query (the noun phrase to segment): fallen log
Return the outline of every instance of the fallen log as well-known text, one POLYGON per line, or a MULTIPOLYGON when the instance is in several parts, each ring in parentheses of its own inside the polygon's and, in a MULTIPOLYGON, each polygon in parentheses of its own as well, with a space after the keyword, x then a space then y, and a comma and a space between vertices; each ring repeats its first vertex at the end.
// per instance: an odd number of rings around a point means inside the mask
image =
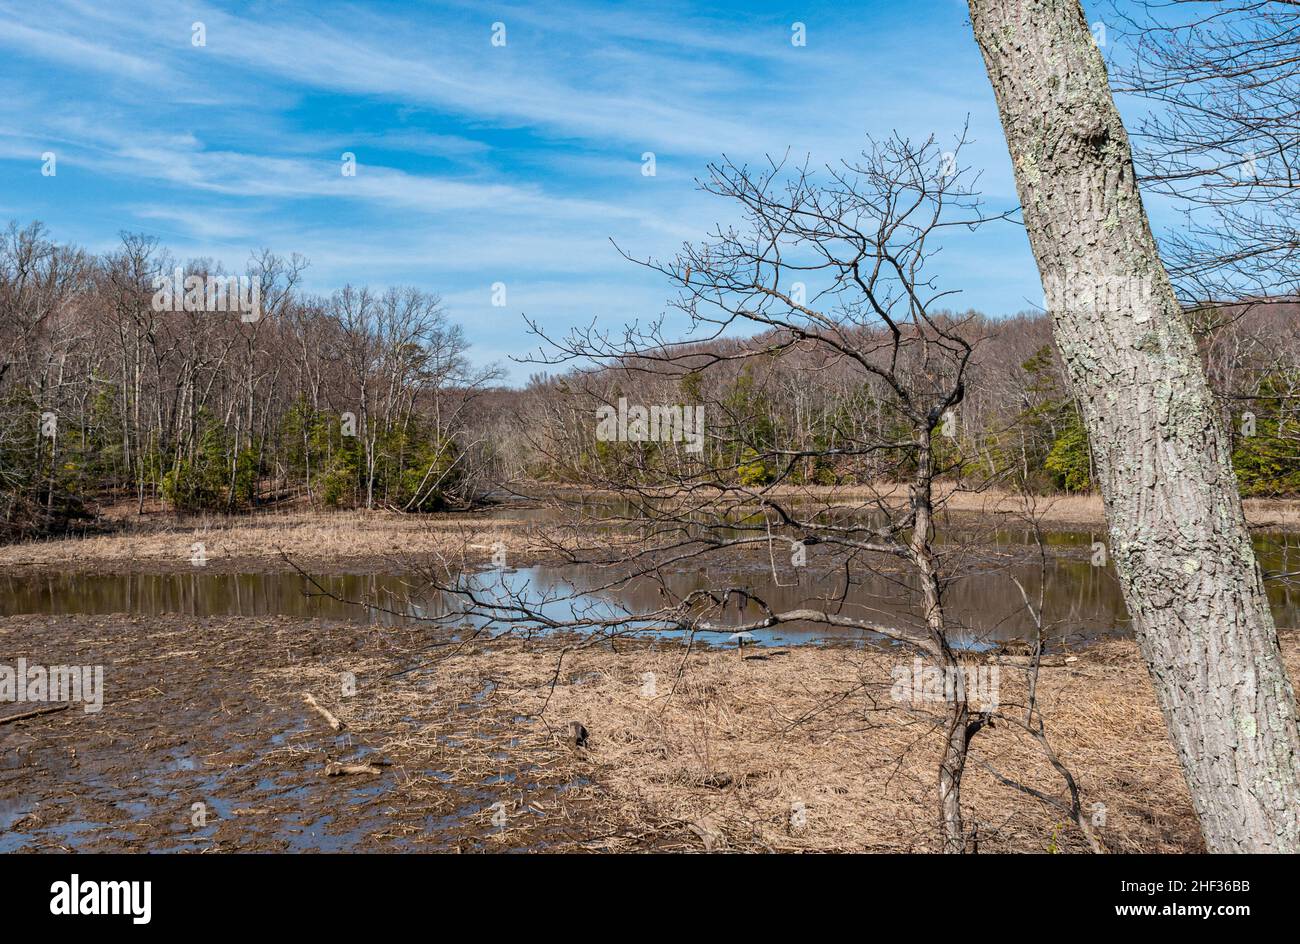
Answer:
MULTIPOLYGON (((1034 663, 1032 657, 1025 655, 994 654, 987 657, 986 662, 990 664, 1029 667, 1034 663)), ((1078 657, 1070 655, 1043 655, 1039 664, 1043 667, 1059 667, 1073 665, 1079 661, 1078 657)))
POLYGON ((19 713, 0 718, 0 725, 23 720, 68 709, 71 703, 62 703, 52 706, 48 706, 19 713))
POLYGON ((317 701, 312 694, 304 691, 303 696, 306 704, 320 714, 330 727, 335 731, 341 731, 345 726, 345 724, 317 701))
POLYGON ((350 775, 379 775, 383 773, 382 768, 368 763, 355 764, 343 763, 329 763, 324 770, 325 776, 330 777, 350 775))

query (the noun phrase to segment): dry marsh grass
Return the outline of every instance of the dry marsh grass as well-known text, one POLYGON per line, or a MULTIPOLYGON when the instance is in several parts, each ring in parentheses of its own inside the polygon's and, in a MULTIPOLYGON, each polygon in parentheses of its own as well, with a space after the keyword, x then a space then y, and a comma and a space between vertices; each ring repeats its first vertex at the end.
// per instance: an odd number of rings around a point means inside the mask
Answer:
MULTIPOLYGON (((890 700, 891 670, 903 657, 875 650, 809 647, 738 652, 619 642, 618 649, 584 644, 561 655, 555 645, 506 641, 441 659, 424 671, 362 686, 337 709, 349 726, 410 770, 447 765, 448 736, 460 745, 464 771, 478 783, 487 771, 519 771, 501 797, 520 836, 551 815, 576 827, 552 845, 595 850, 936 851, 935 798, 939 735, 934 715, 890 700), (540 771, 550 785, 571 784, 564 810, 537 811, 520 785, 540 771), (423 733, 409 722, 452 704, 474 705, 454 732, 423 733), (582 723, 590 734, 585 747, 573 747, 563 735, 570 720, 582 723)), ((1085 651, 1069 666, 1043 668, 1040 695, 1051 743, 1079 781, 1085 810, 1105 810, 1098 832, 1111 852, 1195 852, 1203 849, 1187 793, 1135 644, 1115 639, 1085 651)), ((1087 852, 1084 839, 1063 812, 999 782, 992 770, 1064 800, 1063 784, 1032 741, 1011 725, 1001 724, 976 736, 965 782, 964 804, 982 852, 1087 852)), ((1024 697, 1023 669, 1001 665, 1001 708, 1011 713, 1024 697)), ((1293 632, 1283 642, 1292 674, 1300 662, 1293 632)), ((344 665, 319 665, 319 685, 331 684, 344 665)), ((299 672, 291 684, 311 686, 312 678, 299 672)))
POLYGON ((384 511, 364 512, 342 511, 244 516, 199 516, 131 522, 115 533, 25 542, 0 548, 0 565, 105 565, 141 563, 188 567, 194 542, 202 542, 208 565, 228 560, 240 561, 278 559, 283 551, 296 559, 316 562, 338 559, 383 557, 395 560, 408 555, 456 556, 468 549, 486 556, 495 542, 503 542, 509 551, 527 553, 536 543, 523 521, 472 515, 408 516, 384 511))
MULTIPOLYGON (((812 485, 779 485, 752 490, 756 505, 759 496, 788 499, 803 499, 816 503, 869 507, 879 500, 892 507, 901 507, 909 500, 906 485, 897 483, 881 483, 876 485, 832 486, 812 485)), ((969 490, 947 481, 935 485, 936 503, 941 512, 982 517, 993 523, 1000 519, 1023 522, 1026 514, 1025 498, 1019 493, 995 488, 969 490)), ((1046 529, 1104 528, 1106 524, 1104 506, 1100 494, 1060 494, 1032 497, 1030 511, 1046 529)), ((1248 525, 1263 529, 1300 530, 1300 499, 1245 499, 1243 503, 1248 525)), ((587 490, 539 487, 540 494, 550 491, 590 494, 587 490)), ((692 492, 691 501, 700 501, 709 493, 703 489, 692 492)), ((729 492, 726 497, 729 503, 738 502, 739 495, 729 492)))
MULTIPOLYGON (((298 562, 316 565, 333 561, 387 560, 399 565, 410 557, 455 558, 465 554, 484 560, 498 541, 516 563, 543 556, 561 547, 582 547, 592 539, 580 529, 548 525, 504 515, 462 514, 414 516, 385 511, 293 512, 236 516, 214 515, 173 517, 161 515, 119 518, 119 530, 108 533, 22 542, 0 547, 0 567, 72 567, 105 569, 120 566, 188 567, 194 542, 202 542, 209 567, 227 562, 276 562, 285 552, 298 562)), ((954 492, 950 487, 943 492, 943 508, 957 516, 977 516, 988 524, 1024 522, 1022 498, 1007 492, 954 492)), ((1053 496, 1036 500, 1034 511, 1045 528, 1105 528, 1100 496, 1053 496)), ((1300 530, 1300 500, 1246 500, 1247 521, 1256 528, 1300 530)), ((803 495, 825 502, 864 503, 883 493, 887 501, 906 499, 901 489, 879 493, 863 488, 810 487, 777 491, 788 496, 803 495)), ((599 541, 608 545, 616 539, 603 532, 599 541)), ((630 532, 621 539, 635 540, 630 532)))
MULTIPOLYGON (((0 728, 0 740, 22 763, 0 774, 0 803, 24 812, 23 841, 30 849, 286 851, 293 848, 362 851, 936 851, 935 793, 939 734, 928 708, 893 701, 891 672, 911 657, 878 649, 817 647, 704 650, 661 641, 503 638, 460 643, 420 626, 395 627, 290 618, 225 617, 19 616, 0 619, 4 651, 72 664, 104 664, 109 687, 103 713, 63 712, 0 728), (193 796, 226 803, 208 829, 181 828, 193 796), (338 731, 306 700, 306 694, 347 726, 338 731), (571 721, 584 725, 588 738, 578 746, 566 735, 571 721)), ((1106 821, 1096 829, 1111 851, 1197 852, 1203 844, 1144 668, 1133 642, 1110 639, 1042 670, 1041 703, 1052 745, 1077 777, 1086 811, 1103 803, 1106 821)), ((976 736, 965 782, 964 811, 982 852, 1085 852, 1088 846, 1060 809, 998 782, 993 769, 1060 800, 1063 786, 1032 742, 1001 720, 976 736)), ((1001 664, 1000 710, 1012 716, 1024 693, 1022 669, 1001 664)), ((1300 667, 1300 635, 1283 632, 1283 652, 1293 677, 1300 667)))

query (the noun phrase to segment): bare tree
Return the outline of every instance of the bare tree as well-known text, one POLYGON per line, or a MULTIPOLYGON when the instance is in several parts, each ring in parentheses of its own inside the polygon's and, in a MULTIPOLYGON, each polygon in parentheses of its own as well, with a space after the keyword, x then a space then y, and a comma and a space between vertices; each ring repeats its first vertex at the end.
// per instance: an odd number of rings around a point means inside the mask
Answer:
MULTIPOLYGON (((524 587, 459 566, 431 578, 451 604, 442 621, 522 634, 582 629, 592 644, 648 629, 677 629, 692 645, 703 634, 739 635, 790 625, 855 632, 922 656, 947 681, 944 703, 924 713, 940 740, 935 799, 941 849, 952 854, 971 844, 960 792, 973 738, 1000 713, 968 680, 981 660, 944 607, 945 592, 955 576, 955 554, 942 554, 935 540, 945 500, 934 484, 963 461, 947 435, 964 396, 964 376, 974 348, 969 324, 938 309, 948 295, 924 269, 948 228, 977 226, 987 219, 955 161, 961 142, 946 157, 932 141, 920 146, 892 138, 819 177, 808 169, 773 161, 759 171, 723 160, 700 186, 738 208, 744 224, 719 229, 703 244, 686 246, 672 261, 640 260, 679 289, 674 306, 691 323, 686 340, 668 340, 663 321, 610 335, 593 327, 543 339, 546 363, 580 365, 562 379, 569 401, 532 416, 557 423, 559 435, 533 430, 537 449, 573 448, 570 411, 590 432, 566 461, 579 462, 591 500, 552 499, 567 524, 550 532, 551 550, 570 563, 608 572, 608 580, 573 594, 524 587), (857 392, 840 419, 804 444, 772 436, 767 398, 782 393, 764 367, 798 358, 806 390, 845 367, 857 392), (683 587, 669 577, 675 572, 705 573, 746 557, 770 562, 814 554, 828 578, 817 599, 783 610, 742 580, 706 579, 706 586, 683 587), (808 464, 831 457, 864 468, 865 499, 826 497, 796 486, 808 464), (647 611, 601 599, 602 592, 649 580, 656 586, 662 604, 647 611), (896 598, 872 607, 850 601, 849 590, 883 574, 896 598), (704 343, 745 327, 761 334, 720 347, 704 343), (869 404, 889 421, 882 427, 860 424, 858 412, 869 404), (632 377, 649 402, 627 404, 632 377), (634 540, 592 541, 607 532, 634 540), (617 435, 599 425, 618 418, 617 435), (741 383, 721 384, 728 372, 741 383)), ((1031 703, 1023 722, 1040 719, 1031 703)))
POLYGON ((1182 214, 1181 224, 1161 237, 1162 252, 1176 290, 1186 305, 1245 299, 1261 304, 1291 301, 1300 295, 1300 249, 1295 222, 1300 210, 1300 170, 1295 163, 1300 131, 1295 105, 1300 93, 1300 7, 1286 0, 1228 0, 1212 4, 1162 0, 1114 7, 1133 35, 1132 49, 1115 79, 1120 90, 1140 95, 1154 106, 1141 117, 1134 134, 1138 170, 1147 189, 1169 197, 1182 214))

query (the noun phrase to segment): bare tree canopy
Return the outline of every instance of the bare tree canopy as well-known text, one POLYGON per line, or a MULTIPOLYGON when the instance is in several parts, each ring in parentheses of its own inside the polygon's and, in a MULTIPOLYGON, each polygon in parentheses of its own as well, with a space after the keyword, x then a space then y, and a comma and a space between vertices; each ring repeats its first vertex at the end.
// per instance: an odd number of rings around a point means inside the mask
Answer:
POLYGON ((1250 299, 1258 303, 1291 301, 1300 295, 1300 247, 1295 222, 1300 213, 1300 170, 1294 162, 1300 143, 1300 119, 1295 108, 1300 96, 1300 7, 1286 0, 1233 0, 1212 3, 1183 0, 1114 5, 1114 10, 1134 38, 1114 80, 1118 90, 1139 95, 1151 108, 1139 118, 1133 138, 1138 169, 1149 192, 1170 198, 1183 215, 1180 224, 1161 236, 1162 251, 1174 284, 1185 304, 1250 299))

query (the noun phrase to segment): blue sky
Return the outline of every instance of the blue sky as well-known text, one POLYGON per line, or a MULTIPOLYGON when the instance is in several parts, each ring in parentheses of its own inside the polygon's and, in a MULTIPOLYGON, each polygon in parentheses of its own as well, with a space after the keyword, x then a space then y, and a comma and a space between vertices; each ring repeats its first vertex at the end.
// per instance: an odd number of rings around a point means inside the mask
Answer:
MULTIPOLYGON (((465 326, 476 362, 503 361, 518 381, 533 369, 506 361, 532 347, 520 316, 525 313, 554 330, 596 318, 611 325, 661 314, 671 287, 617 255, 610 238, 637 256, 671 254, 683 241, 702 238, 727 209, 695 189, 694 180, 720 152, 744 161, 791 149, 821 164, 858 153, 868 132, 950 141, 969 118, 972 139, 964 160, 983 172, 982 189, 992 210, 1015 206, 1014 187, 994 105, 962 0, 691 4, 330 2, 167 3, 0 0, 0 167, 0 220, 43 220, 56 238, 99 252, 114 247, 122 230, 153 233, 180 259, 210 257, 239 272, 258 248, 308 256, 307 288, 322 292, 352 284, 413 284, 442 294, 452 319, 465 326), (41 176, 41 154, 57 154, 57 176, 41 176), (807 46, 791 45, 791 23, 806 24, 807 46), (506 307, 491 306, 491 285, 506 283, 506 307), (340 173, 343 152, 356 154, 356 176, 340 173), (643 177, 641 155, 655 153, 656 176, 643 177), (490 43, 495 22, 506 24, 506 46, 490 43), (204 25, 206 46, 192 44, 194 22, 204 25)), ((1005 223, 949 242, 937 266, 945 288, 962 289, 956 303, 1001 315, 1029 307, 1042 296, 1024 233, 1005 223)))

